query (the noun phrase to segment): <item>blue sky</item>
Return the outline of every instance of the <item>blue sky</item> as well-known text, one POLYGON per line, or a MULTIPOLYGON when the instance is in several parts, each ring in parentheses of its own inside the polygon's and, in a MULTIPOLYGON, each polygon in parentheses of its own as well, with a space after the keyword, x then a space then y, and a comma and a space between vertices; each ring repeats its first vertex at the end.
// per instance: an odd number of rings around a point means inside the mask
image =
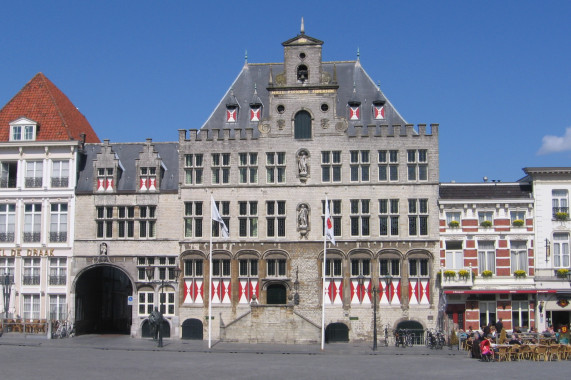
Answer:
POLYGON ((571 1, 484 0, 476 1, 251 1, 247 2, 118 0, 110 1, 23 1, 3 4, 3 24, 0 40, 3 52, 0 58, 0 104, 5 105, 37 72, 42 72, 62 90, 89 120, 100 138, 118 142, 143 141, 148 138, 158 141, 177 141, 179 129, 200 128, 243 67, 246 49, 249 62, 283 62, 283 49, 281 43, 298 34, 303 16, 306 34, 324 41, 323 60, 355 60, 359 49, 362 66, 409 123, 440 123, 440 181, 480 182, 484 176, 506 182, 523 178, 522 168, 533 166, 571 166, 571 21, 571 1))

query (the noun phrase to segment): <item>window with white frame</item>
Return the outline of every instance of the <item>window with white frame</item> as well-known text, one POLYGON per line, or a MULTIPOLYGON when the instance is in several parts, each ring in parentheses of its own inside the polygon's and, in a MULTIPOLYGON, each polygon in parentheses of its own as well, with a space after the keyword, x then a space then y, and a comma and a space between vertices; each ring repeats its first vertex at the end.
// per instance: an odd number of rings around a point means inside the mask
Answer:
POLYGON ((40 285, 40 280, 41 258, 23 258, 23 285, 40 285))
POLYGON ((529 317, 529 301, 512 301, 512 326, 517 327, 521 327, 526 328, 530 326, 529 323, 530 318, 529 317))
POLYGON ((24 242, 40 242, 41 236, 41 221, 42 207, 41 203, 35 203, 33 204, 25 204, 24 209, 25 209, 24 218, 24 231, 23 238, 24 242))
POLYGON ((203 154, 185 154, 184 158, 185 160, 184 168, 185 174, 185 184, 202 184, 203 180, 203 154))
POLYGON ((0 204, 0 242, 14 242, 15 238, 15 212, 16 204, 0 204))
POLYGON ((14 258, 4 258, 0 257, 0 277, 4 278, 5 275, 8 274, 10 283, 14 283, 15 265, 15 263, 14 258))
POLYGON ((158 186, 157 179, 157 173, 156 167, 140 167, 139 172, 140 173, 139 180, 139 191, 156 191, 158 186))
POLYGON ((487 326, 496 322, 496 301, 479 301, 480 321, 480 326, 487 326))
POLYGON ((478 264, 479 274, 485 271, 490 271, 495 275, 496 259, 496 255, 494 243, 493 241, 478 241, 478 264))
POLYGON ((156 238, 156 206, 139 206, 139 238, 156 238))
POLYGON ((556 218, 558 213, 563 213, 567 214, 567 218, 569 215, 569 211, 568 190, 564 189, 553 189, 552 192, 552 208, 553 218, 556 218))
POLYGON ((379 232, 380 236, 399 236, 399 199, 379 199, 379 223, 380 227, 379 232))
POLYGON ((0 188, 16 188, 17 184, 17 180, 18 164, 16 161, 0 161, 0 188))
POLYGON ((54 160, 52 162, 51 185, 51 187, 58 188, 65 188, 69 186, 69 160, 54 160))
POLYGON ((423 236, 428 235, 428 199, 408 199, 409 236, 423 236))
MULTIPOLYGON (((342 223, 341 200, 329 200, 330 204, 330 216, 332 220, 333 224, 333 233, 335 237, 341 236, 342 232, 342 223)), ((325 230, 325 200, 322 200, 322 225, 321 232, 323 233, 325 230)))
POLYGON ((66 294, 49 294, 49 318, 52 320, 57 320, 61 321, 67 319, 67 311, 66 294))
POLYGON ((511 249, 511 272, 513 273, 517 270, 523 270, 528 274, 528 262, 527 243, 524 241, 510 241, 511 249))
POLYGON ((240 259, 238 260, 239 264, 239 274, 240 278, 257 278, 258 276, 258 259, 240 259))
POLYGON ((50 222, 50 242, 67 242, 68 217, 68 203, 51 203, 50 222))
POLYGON ((282 277, 286 276, 286 264, 287 260, 283 258, 270 258, 266 260, 267 266, 267 276, 270 277, 282 277))
POLYGON ((184 259, 184 277, 186 278, 203 279, 203 259, 184 259))
MULTIPOLYGON (((147 278, 146 267, 149 266, 154 266, 155 264, 155 258, 153 257, 139 257, 138 256, 137 261, 138 281, 145 281, 150 279, 147 278)), ((154 279, 154 271, 153 269, 152 274, 150 280, 154 279)))
POLYGON ((243 184, 247 183, 254 184, 258 182, 257 176, 258 170, 258 158, 257 153, 239 153, 239 182, 243 184))
POLYGON ((379 276, 384 277, 400 277, 400 272, 401 260, 397 258, 379 258, 379 276))
POLYGON ((341 151, 321 151, 321 156, 322 182, 341 182, 341 151))
POLYGON ((239 209, 239 237, 258 237, 257 225, 258 227, 258 220, 257 201, 238 201, 239 209))
POLYGON ((64 257, 57 258, 49 258, 49 285, 65 285, 67 278, 67 259, 64 257))
POLYGON ((154 291, 149 289, 150 290, 140 290, 138 294, 139 316, 148 316, 154 309, 154 291))
POLYGON ((42 187, 43 179, 43 161, 26 161, 25 188, 38 188, 42 187))
POLYGON ((97 228, 97 238, 111 238, 113 234, 113 207, 105 206, 99 206, 96 208, 97 216, 96 224, 97 228))
POLYGON ((286 201, 266 201, 266 208, 267 236, 270 237, 286 237, 285 221, 286 223, 286 201))
POLYGON ((409 261, 409 277, 429 277, 429 260, 421 258, 410 258, 409 261))
POLYGON ((368 150, 351 150, 350 153, 350 178, 351 182, 369 182, 370 178, 370 155, 368 150))
POLYGON ((524 223, 525 223, 526 217, 526 212, 524 211, 512 210, 514 211, 510 211, 510 221, 513 226, 515 221, 520 221, 524 223))
POLYGON ((213 153, 212 156, 211 173, 212 171, 212 184, 226 184, 230 182, 230 153, 213 153))
POLYGON ((569 268, 570 264, 569 238, 569 233, 553 233, 553 263, 554 267, 559 268, 569 268))
POLYGON ((407 150, 407 163, 408 181, 426 181, 428 176, 427 165, 427 150, 422 149, 420 150, 407 150))
POLYGON ((129 238, 134 238, 134 228, 135 210, 135 206, 118 206, 118 215, 117 219, 118 227, 118 237, 122 239, 129 238))
MULTIPOLYGON (((216 201, 215 203, 220 215, 221 216, 229 232, 230 229, 230 201, 216 201)), ((221 224, 217 221, 212 220, 212 236, 219 237, 223 236, 221 232, 221 224)))
POLYGON ((231 273, 230 272, 230 260, 228 259, 212 259, 213 267, 212 269, 213 277, 230 277, 231 273))
POLYGON ((40 319, 40 294, 24 294, 23 299, 24 297, 24 303, 23 318, 27 320, 32 319, 40 319))
POLYGON ((35 140, 35 133, 36 125, 12 125, 11 128, 11 136, 10 141, 31 141, 35 140))
POLYGON ((357 200, 353 199, 354 200, 350 200, 350 220, 351 236, 369 236, 370 234, 369 221, 370 223, 370 200, 366 199, 357 200))
POLYGON ((113 181, 114 175, 114 168, 97 168, 97 176, 98 180, 97 191, 101 192, 106 191, 114 191, 114 185, 113 181))
POLYGON ((326 259, 326 264, 325 269, 326 271, 325 276, 330 278, 335 277, 341 277, 343 276, 342 271, 342 259, 332 258, 330 259, 326 259))
POLYGON ((172 287, 165 287, 165 289, 161 291, 159 295, 160 303, 160 310, 164 315, 171 316, 175 314, 175 297, 176 293, 172 287))
POLYGON ((456 226, 460 226, 461 222, 461 212, 446 212, 446 222, 447 226, 452 227, 456 225, 456 226))
POLYGON ((463 250, 462 241, 447 241, 445 247, 446 247, 445 256, 445 265, 446 269, 451 269, 458 270, 464 268, 464 254, 463 250))
POLYGON ((184 222, 185 228, 185 237, 202 237, 203 233, 202 223, 203 219, 203 206, 202 202, 198 201, 190 202, 184 202, 185 208, 184 222))
POLYGON ((379 150, 378 153, 378 171, 379 169, 378 177, 379 181, 398 181, 398 150, 379 150))
POLYGON ((281 183, 285 183, 286 161, 286 157, 285 152, 266 152, 266 181, 268 184, 281 183))
POLYGON ((357 277, 361 276, 366 277, 371 277, 371 260, 368 258, 351 258, 351 277, 357 277))
POLYGON ((493 212, 491 211, 480 211, 482 212, 478 212, 478 221, 480 226, 485 226, 490 227, 493 223, 493 212))

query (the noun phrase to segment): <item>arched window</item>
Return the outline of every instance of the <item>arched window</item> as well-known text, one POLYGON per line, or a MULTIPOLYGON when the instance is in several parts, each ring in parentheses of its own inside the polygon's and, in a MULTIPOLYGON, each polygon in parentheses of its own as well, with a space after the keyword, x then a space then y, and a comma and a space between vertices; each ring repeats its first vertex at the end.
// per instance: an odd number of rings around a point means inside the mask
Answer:
POLYGON ((308 139, 312 137, 311 115, 306 111, 300 111, 295 115, 294 124, 294 139, 308 139))

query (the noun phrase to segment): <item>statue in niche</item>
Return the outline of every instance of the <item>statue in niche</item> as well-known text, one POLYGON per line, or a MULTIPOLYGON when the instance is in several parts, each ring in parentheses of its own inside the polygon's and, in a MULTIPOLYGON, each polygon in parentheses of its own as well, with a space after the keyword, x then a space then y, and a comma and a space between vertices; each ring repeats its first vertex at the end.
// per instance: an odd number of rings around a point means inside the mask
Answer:
POLYGON ((299 153, 298 160, 298 168, 300 176, 307 176, 308 172, 307 152, 303 151, 299 153))
POLYGON ((301 236, 306 238, 307 240, 307 234, 310 228, 309 221, 309 208, 307 204, 303 203, 297 207, 297 228, 301 235, 301 236))

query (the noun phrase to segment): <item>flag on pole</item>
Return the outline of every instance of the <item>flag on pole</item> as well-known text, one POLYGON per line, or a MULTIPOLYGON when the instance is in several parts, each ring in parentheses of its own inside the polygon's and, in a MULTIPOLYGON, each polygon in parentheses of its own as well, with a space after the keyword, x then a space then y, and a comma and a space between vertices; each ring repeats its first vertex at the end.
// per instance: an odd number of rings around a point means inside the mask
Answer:
POLYGON ((336 245, 333 228, 333 223, 332 219, 330 215, 329 206, 329 202, 326 197, 325 204, 325 236, 330 240, 332 244, 336 245))
POLYGON ((211 197, 211 210, 212 220, 217 222, 220 223, 220 227, 222 234, 224 238, 228 238, 229 236, 229 232, 227 227, 219 212, 215 202, 212 196, 211 197))

